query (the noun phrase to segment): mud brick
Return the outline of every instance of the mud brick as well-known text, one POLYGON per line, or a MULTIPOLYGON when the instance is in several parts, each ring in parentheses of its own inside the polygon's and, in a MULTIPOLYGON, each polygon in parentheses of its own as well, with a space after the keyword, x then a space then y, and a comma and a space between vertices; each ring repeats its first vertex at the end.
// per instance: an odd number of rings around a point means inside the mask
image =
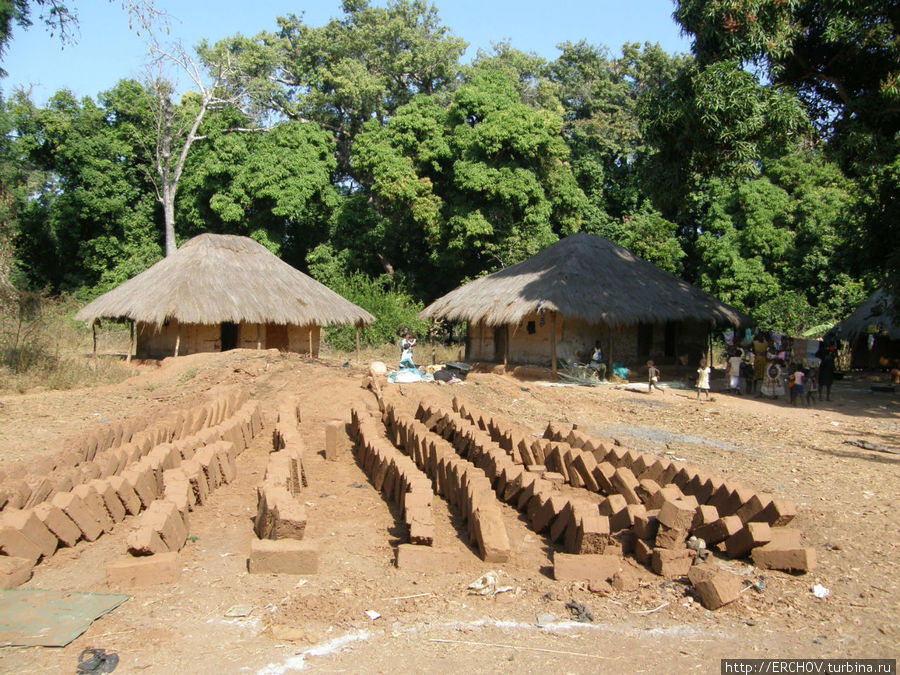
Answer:
POLYGON ((234 481, 237 475, 236 459, 237 455, 237 447, 234 443, 227 441, 221 441, 213 445, 220 472, 225 483, 230 483, 234 481))
POLYGON ((561 474, 565 482, 569 484, 570 480, 563 456, 564 448, 561 443, 554 443, 551 450, 545 457, 545 464, 548 470, 561 474))
POLYGON ((531 453, 536 464, 544 464, 546 457, 546 451, 549 451, 550 447, 549 442, 545 439, 538 438, 533 441, 531 445, 531 453))
MULTIPOLYGON (((131 515, 136 515, 141 511, 142 505, 139 497, 129 482, 123 476, 111 476, 105 479, 126 512, 131 515)), ((115 508, 114 506, 109 508, 115 508)))
POLYGON ((752 549, 751 558, 756 566, 765 569, 776 569, 786 571, 794 571, 807 572, 815 568, 816 561, 814 549, 802 546, 800 531, 788 528, 771 528, 771 541, 763 546, 752 549))
POLYGON ((608 517, 611 531, 616 532, 624 527, 628 527, 627 503, 622 495, 612 494, 599 503, 598 510, 599 514, 608 517))
POLYGON ((419 490, 414 492, 405 492, 402 496, 402 506, 404 513, 417 508, 426 508, 430 510, 433 504, 433 493, 430 491, 419 490))
POLYGON ((4 524, 0 526, 0 555, 16 557, 27 559, 33 564, 37 562, 42 556, 42 552, 40 546, 28 538, 18 529, 8 525, 4 524))
POLYGON ((4 482, 4 490, 7 497, 6 508, 23 508, 26 504, 31 493, 31 489, 25 481, 21 479, 11 479, 4 482))
POLYGON ((696 507, 682 500, 672 500, 666 499, 660 507, 658 519, 661 525, 686 532, 690 529, 693 519, 696 507))
POLYGON ((567 427, 564 425, 554 421, 550 421, 544 431, 543 438, 553 441, 558 441, 568 436, 571 426, 567 427))
POLYGON ((78 527, 87 541, 95 541, 103 532, 99 517, 92 507, 86 504, 82 499, 72 492, 56 493, 50 503, 61 509, 78 527))
MULTIPOLYGON (((158 485, 152 469, 148 466, 140 463, 137 463, 130 466, 127 470, 122 473, 122 477, 131 489, 138 497, 143 508, 148 508, 158 495, 158 485)), ((117 493, 121 494, 117 488, 117 493)))
MULTIPOLYGON (((69 492, 76 483, 73 478, 74 470, 60 469, 56 469, 51 474, 49 479, 53 484, 52 492, 69 492)), ((26 505, 31 504, 40 503, 30 497, 33 487, 29 492, 29 497, 26 505)))
POLYGON ((106 508, 103 498, 97 492, 87 485, 78 485, 71 491, 80 498, 90 510, 93 515, 104 532, 109 532, 114 528, 114 523, 106 508))
POLYGON ((304 505, 285 491, 281 491, 275 502, 273 511, 274 525, 270 538, 275 539, 304 539, 307 523, 307 516, 304 505))
POLYGON ((696 511, 695 511, 690 530, 692 532, 696 529, 712 523, 718 520, 719 516, 716 508, 712 506, 703 504, 697 507, 696 511))
POLYGON ((739 508, 749 501, 754 496, 754 492, 748 488, 741 486, 737 486, 732 492, 723 502, 721 506, 716 507, 721 516, 735 515, 739 508))
POLYGON ((745 523, 749 522, 772 502, 772 495, 764 493, 756 493, 734 513, 745 523))
POLYGON ((81 483, 87 483, 96 478, 101 477, 101 471, 98 465, 93 462, 85 462, 79 465, 78 469, 81 475, 81 483))
POLYGON ((496 488, 497 495, 500 500, 506 503, 510 503, 516 499, 521 489, 521 477, 525 472, 524 466, 518 465, 512 465, 503 469, 497 483, 496 488))
POLYGON ((726 517, 721 517, 717 520, 710 523, 694 529, 693 532, 694 536, 703 539, 709 547, 726 540, 741 530, 743 525, 737 516, 728 516, 726 517))
POLYGON ((656 493, 660 491, 661 487, 653 479, 641 479, 635 490, 642 503, 648 503, 656 493))
POLYGON ((94 462, 99 466, 101 479, 109 476, 116 475, 119 463, 118 459, 115 455, 108 453, 97 454, 94 462))
POLYGON ((688 580, 694 587, 700 582, 708 579, 723 571, 721 568, 716 565, 709 562, 702 562, 704 563, 693 564, 688 574, 688 580))
POLYGON ((558 486, 563 486, 566 482, 566 477, 561 473, 553 471, 545 471, 540 475, 543 479, 552 483, 558 486))
POLYGON ((573 448, 579 449, 583 447, 585 440, 583 433, 573 428, 563 440, 567 443, 573 448))
POLYGON ((619 467, 614 472, 610 480, 615 491, 625 497, 628 504, 640 504, 642 503, 635 489, 639 486, 639 483, 631 470, 624 467, 619 467))
POLYGON ((342 432, 343 422, 339 421, 331 421, 326 424, 325 431, 325 458, 331 461, 335 461, 339 459, 339 452, 341 448, 339 446, 339 437, 342 432))
POLYGON ((744 527, 725 541, 725 550, 728 556, 732 558, 743 557, 750 553, 752 549, 763 545, 771 541, 771 532, 768 523, 756 523, 752 522, 744 525, 744 527))
POLYGON ((5 555, 0 557, 0 589, 8 589, 15 588, 30 580, 33 570, 34 562, 26 558, 5 555))
POLYGON ((596 460, 592 454, 588 452, 580 452, 573 454, 571 472, 577 474, 583 487, 593 492, 599 492, 599 486, 593 474, 594 469, 598 466, 596 460))
POLYGON ((636 477, 640 477, 656 460, 654 456, 647 454, 640 454, 632 464, 630 468, 636 477))
POLYGON ((306 575, 318 573, 319 564, 319 547, 317 543, 309 540, 300 541, 292 539, 278 540, 261 539, 251 541, 248 569, 250 573, 265 573, 306 575))
POLYGON ((616 491, 611 481, 616 468, 609 462, 604 461, 598 463, 593 472, 595 480, 601 492, 607 495, 615 494, 616 491))
POLYGON ((75 523, 65 514, 63 510, 49 502, 45 502, 34 507, 33 512, 58 540, 61 545, 71 547, 75 545, 82 536, 81 531, 75 523))
POLYGON ((88 484, 103 500, 107 512, 115 524, 125 519, 126 509, 122 502, 118 496, 109 479, 100 478, 90 481, 88 484))
POLYGON ((190 482, 185 475, 180 469, 166 471, 164 476, 166 485, 163 495, 163 499, 174 503, 185 521, 194 501, 193 493, 190 482))
POLYGON ((151 556, 169 552, 169 548, 167 547, 160 534, 152 525, 141 523, 139 527, 128 534, 126 538, 126 547, 129 553, 133 556, 151 556))
POLYGON ((796 515, 796 509, 794 504, 789 501, 777 499, 773 499, 764 509, 751 518, 751 522, 765 522, 775 528, 780 528, 790 523, 796 515))
POLYGON ((684 548, 688 534, 687 530, 676 528, 671 528, 661 523, 660 522, 654 542, 656 548, 673 549, 677 549, 684 548))
POLYGON ((57 538, 36 515, 33 509, 7 509, 0 515, 0 521, 4 525, 14 528, 20 532, 40 549, 43 557, 49 557, 55 552, 59 543, 57 538))
POLYGON ((595 512, 577 518, 578 523, 575 530, 574 546, 567 552, 579 554, 603 554, 610 540, 610 530, 609 519, 605 516, 601 516, 595 512))
POLYGON ((631 470, 631 468, 641 456, 641 453, 633 449, 628 449, 622 456, 619 466, 619 468, 626 468, 631 470))
POLYGON ((591 583, 606 582, 623 568, 624 562, 622 558, 616 555, 606 554, 572 554, 553 552, 553 569, 554 579, 561 581, 587 581, 591 583))
POLYGON ((429 574, 442 574, 457 570, 461 562, 461 556, 453 550, 436 549, 430 546, 420 546, 412 544, 400 544, 396 550, 395 564, 398 569, 429 574))
POLYGON ((176 552, 162 552, 152 556, 136 558, 131 557, 115 560, 107 564, 106 574, 108 588, 125 590, 163 584, 173 584, 177 582, 181 569, 180 558, 176 552))
POLYGON ((157 531, 169 551, 179 551, 185 544, 188 532, 181 514, 174 503, 164 500, 156 500, 141 518, 142 524, 148 526, 157 531))
POLYGON ((479 555, 483 561, 492 563, 509 561, 511 551, 508 536, 499 507, 493 505, 493 508, 477 508, 472 517, 476 541, 479 551, 479 555))
POLYGON ((683 577, 688 574, 692 564, 694 553, 692 550, 684 548, 680 549, 670 549, 654 548, 651 558, 651 568, 655 573, 667 578, 674 578, 683 577))
POLYGON ((525 470, 523 470, 518 476, 512 485, 508 482, 504 490, 503 501, 517 508, 520 497, 531 486, 536 479, 535 475, 525 470))
POLYGON ((569 483, 576 488, 582 488, 585 484, 580 474, 573 465, 575 454, 579 452, 568 449, 563 452, 562 457, 564 466, 569 483))
POLYGON ((641 514, 635 515, 632 528, 637 538, 651 540, 655 538, 659 526, 658 515, 658 510, 649 510, 641 514))
POLYGON ((715 610, 738 599, 740 595, 743 585, 738 577, 723 570, 697 582, 693 586, 700 598, 701 603, 706 609, 715 610))
POLYGON ((537 494, 543 492, 549 493, 552 489, 552 484, 544 479, 535 477, 530 483, 527 483, 528 479, 523 477, 523 489, 519 496, 517 506, 517 510, 521 511, 526 510, 532 499, 537 494))
POLYGON ((659 491, 651 495, 645 503, 645 506, 649 509, 661 509, 664 501, 675 501, 685 497, 680 489, 675 484, 667 484, 659 489, 659 491))
POLYGON ((31 489, 31 492, 23 507, 28 508, 32 507, 50 498, 56 489, 54 483, 48 479, 29 475, 24 479, 31 489))
POLYGON ((608 451, 603 460, 613 465, 614 468, 618 468, 622 463, 624 457, 627 450, 619 446, 613 446, 608 446, 608 451))
POLYGON ((650 562, 653 550, 653 542, 645 539, 636 538, 634 544, 634 549, 633 553, 636 561, 642 564, 649 564, 650 562))
POLYGON ((671 478, 671 482, 678 486, 686 494, 691 494, 686 488, 697 475, 698 471, 697 468, 691 465, 681 465, 675 475, 671 478))
MULTIPOLYGON (((532 496, 525 509, 526 516, 534 527, 535 522, 542 523, 546 526, 550 521, 555 513, 552 507, 549 503, 551 498, 555 494, 559 495, 551 489, 541 489, 532 496)), ((538 528, 533 528, 538 532, 538 528)))
POLYGON ((661 476, 671 463, 669 460, 665 460, 654 458, 653 460, 646 464, 645 469, 636 475, 639 481, 644 480, 652 480, 659 484, 661 476))
POLYGON ((410 543, 422 546, 432 546, 434 541, 434 523, 429 523, 414 519, 409 523, 410 543))
MULTIPOLYGON (((216 449, 211 445, 207 445, 195 455, 194 460, 200 464, 206 478, 210 491, 214 490, 224 483, 224 477, 222 474, 220 465, 216 455, 216 449)), ((380 484, 376 489, 380 489, 380 484)))
POLYGON ((550 527, 548 536, 551 542, 559 541, 572 527, 573 534, 572 538, 574 539, 574 529, 576 525, 575 521, 574 508, 571 500, 566 498, 565 503, 561 511, 557 513, 550 527))

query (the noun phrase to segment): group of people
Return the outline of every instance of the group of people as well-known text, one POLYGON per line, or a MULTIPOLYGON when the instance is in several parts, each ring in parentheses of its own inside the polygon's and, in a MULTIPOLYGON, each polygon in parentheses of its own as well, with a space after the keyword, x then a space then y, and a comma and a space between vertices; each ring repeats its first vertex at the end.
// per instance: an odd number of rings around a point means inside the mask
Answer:
MULTIPOLYGON (((737 394, 744 393, 774 399, 787 393, 792 406, 805 401, 806 406, 810 406, 817 396, 820 401, 824 395, 830 402, 835 370, 835 347, 829 343, 823 343, 813 358, 808 363, 802 354, 793 354, 790 340, 777 335, 758 331, 751 341, 745 341, 742 345, 730 344, 726 352, 726 369, 727 391, 737 394)), ((704 391, 708 398, 710 369, 704 358, 698 368, 697 397, 704 391)))

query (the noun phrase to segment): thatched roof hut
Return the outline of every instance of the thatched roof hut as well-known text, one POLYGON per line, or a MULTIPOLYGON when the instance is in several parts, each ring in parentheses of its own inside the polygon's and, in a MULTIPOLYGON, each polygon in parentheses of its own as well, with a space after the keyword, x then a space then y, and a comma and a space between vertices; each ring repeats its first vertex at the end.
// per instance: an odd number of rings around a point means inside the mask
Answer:
POLYGON ((879 289, 852 313, 837 324, 826 337, 844 340, 851 344, 851 363, 857 367, 884 367, 895 360, 900 359, 900 323, 895 312, 895 298, 885 290, 879 289))
POLYGON ((76 314, 76 319, 91 323, 103 318, 133 321, 139 326, 138 350, 141 354, 141 335, 145 336, 143 352, 165 352, 174 337, 175 352, 214 351, 240 346, 271 346, 296 351, 291 345, 301 346, 297 328, 304 326, 310 353, 314 353, 313 340, 318 341, 318 328, 324 325, 368 324, 375 320, 372 315, 278 258, 260 244, 244 236, 203 234, 189 240, 172 255, 161 260, 145 271, 92 301, 76 314))
MULTIPOLYGON (((568 323, 573 344, 579 341, 593 344, 601 326, 605 327, 610 353, 614 342, 613 336, 627 326, 666 324, 668 342, 673 330, 668 324, 698 322, 707 329, 714 324, 741 325, 747 323, 747 317, 707 293, 639 258, 624 248, 602 237, 580 233, 565 238, 524 261, 464 285, 437 299, 420 313, 420 317, 468 322, 470 329, 482 334, 500 327, 524 328, 525 334, 538 335, 537 326, 529 325, 530 318, 542 324, 548 315, 552 324, 559 316, 568 323)), ((504 360, 509 356, 510 341, 495 329, 493 343, 495 358, 499 360, 498 341, 503 342, 504 360)), ((616 351, 622 356, 642 357, 653 353, 651 334, 651 349, 616 351)), ((553 329, 548 337, 551 349, 567 337, 553 329)), ((522 348, 517 356, 524 356, 528 350, 522 348)))

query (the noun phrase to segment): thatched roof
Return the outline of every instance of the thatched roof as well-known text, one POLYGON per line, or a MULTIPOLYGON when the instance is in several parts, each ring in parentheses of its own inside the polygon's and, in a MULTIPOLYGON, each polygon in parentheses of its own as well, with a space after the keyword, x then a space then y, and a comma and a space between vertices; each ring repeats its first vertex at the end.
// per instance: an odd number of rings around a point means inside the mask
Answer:
POLYGON ((524 261, 462 286, 434 301, 418 315, 422 318, 440 318, 498 326, 516 323, 540 309, 557 312, 564 317, 581 319, 591 323, 624 324, 690 319, 737 325, 748 323, 747 317, 701 290, 637 257, 627 250, 602 237, 580 233, 565 238, 524 261))
POLYGON ((244 236, 203 234, 189 240, 172 255, 161 260, 140 274, 95 299, 76 314, 76 319, 92 323, 97 318, 128 319, 160 326, 169 318, 188 324, 216 324, 227 322, 267 323, 301 325, 325 325, 370 323, 375 320, 372 315, 278 258, 260 244, 244 236))
POLYGON ((886 335, 891 339, 900 340, 900 324, 895 320, 893 296, 882 289, 874 293, 850 315, 838 323, 832 331, 839 339, 851 341, 861 334, 870 333, 870 326, 875 326, 876 334, 886 335))

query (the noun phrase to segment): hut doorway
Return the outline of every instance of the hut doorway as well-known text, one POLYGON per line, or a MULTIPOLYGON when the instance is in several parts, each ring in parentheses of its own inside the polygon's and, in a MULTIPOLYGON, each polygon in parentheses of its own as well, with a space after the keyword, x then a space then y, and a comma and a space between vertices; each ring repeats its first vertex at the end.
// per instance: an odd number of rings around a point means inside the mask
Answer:
POLYGON ((288 351, 289 347, 288 330, 287 325, 281 324, 266 324, 266 338, 265 343, 266 349, 277 349, 280 351, 288 351))
POLYGON ((507 330, 506 326, 501 326, 494 329, 494 361, 500 363, 506 363, 507 355, 507 330))
POLYGON ((221 325, 221 331, 220 335, 221 341, 221 351, 228 351, 236 348, 238 344, 238 325, 231 322, 223 322, 221 325))

